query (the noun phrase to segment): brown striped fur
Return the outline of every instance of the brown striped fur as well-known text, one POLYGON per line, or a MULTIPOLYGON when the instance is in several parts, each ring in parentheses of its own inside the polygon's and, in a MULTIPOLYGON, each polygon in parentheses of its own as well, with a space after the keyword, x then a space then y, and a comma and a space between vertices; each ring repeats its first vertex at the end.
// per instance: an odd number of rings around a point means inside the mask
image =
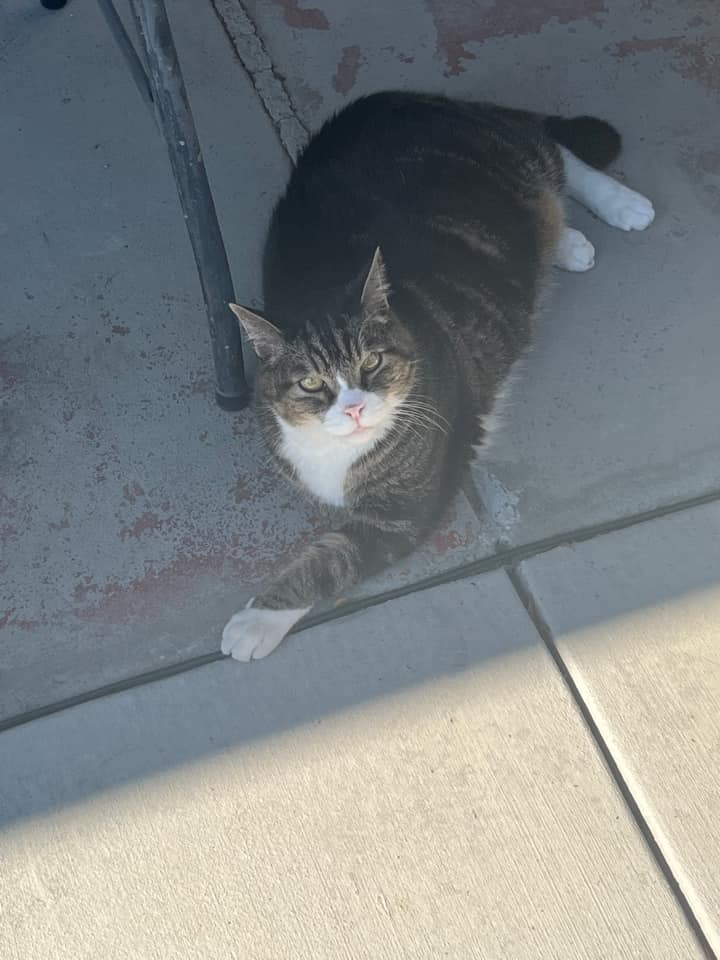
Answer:
MULTIPOLYGON (((281 421, 292 426, 319 427, 337 399, 340 381, 369 392, 395 410, 390 427, 368 452, 350 466, 344 484, 344 512, 338 528, 293 560, 254 605, 271 609, 302 608, 342 592, 412 549, 434 529, 455 494, 474 451, 484 440, 483 418, 490 415, 507 374, 529 345, 533 312, 551 266, 563 225, 563 160, 542 117, 489 105, 422 94, 382 93, 355 102, 323 127, 301 156, 272 218, 264 259, 265 321, 241 308, 236 310, 260 357, 256 386, 258 414, 269 446, 284 474, 298 480, 298 464, 284 451, 281 421), (370 350, 383 356, 379 371, 365 375, 360 365, 370 350), (299 384, 307 375, 323 378, 323 390, 309 395, 299 384), (383 252, 369 268, 377 247, 383 252)), ((615 132, 602 122, 583 117, 584 131, 600 139, 615 132)), ((558 137, 573 137, 573 121, 552 120, 558 137)))

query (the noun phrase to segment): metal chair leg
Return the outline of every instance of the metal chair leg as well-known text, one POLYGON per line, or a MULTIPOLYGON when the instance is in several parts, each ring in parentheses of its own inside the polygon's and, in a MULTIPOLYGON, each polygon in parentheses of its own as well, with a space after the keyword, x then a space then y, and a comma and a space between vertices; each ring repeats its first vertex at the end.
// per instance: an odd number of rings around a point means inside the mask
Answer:
POLYGON ((166 143, 180 201, 193 250, 207 311, 216 372, 216 399, 224 409, 239 409, 248 402, 249 394, 244 373, 240 330, 227 304, 235 299, 227 258, 192 116, 163 0, 129 0, 138 25, 149 68, 149 81, 158 121, 166 143))
MULTIPOLYGON (((187 95, 163 0, 129 0, 146 58, 149 74, 145 70, 111 0, 98 0, 109 27, 129 65, 132 75, 145 102, 153 107, 166 144, 181 206, 192 247, 206 308, 216 375, 216 400, 223 409, 236 410, 248 404, 249 392, 244 371, 241 337, 238 325, 228 306, 235 298, 227 257, 187 95)), ((65 5, 65 0, 40 0, 47 9, 58 9, 65 5)))

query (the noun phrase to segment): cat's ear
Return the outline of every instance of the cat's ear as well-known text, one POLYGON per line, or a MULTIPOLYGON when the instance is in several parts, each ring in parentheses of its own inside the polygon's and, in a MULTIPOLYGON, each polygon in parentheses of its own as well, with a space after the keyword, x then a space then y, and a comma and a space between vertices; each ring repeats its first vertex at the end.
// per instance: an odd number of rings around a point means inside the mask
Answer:
POLYGON ((388 312, 388 297, 390 292, 384 260, 380 248, 377 246, 361 295, 361 305, 365 313, 377 316, 388 312))
POLYGON ((281 353, 284 349, 286 344, 282 334, 274 325, 262 317, 246 308, 230 302, 229 306, 247 335, 260 359, 269 360, 281 353))

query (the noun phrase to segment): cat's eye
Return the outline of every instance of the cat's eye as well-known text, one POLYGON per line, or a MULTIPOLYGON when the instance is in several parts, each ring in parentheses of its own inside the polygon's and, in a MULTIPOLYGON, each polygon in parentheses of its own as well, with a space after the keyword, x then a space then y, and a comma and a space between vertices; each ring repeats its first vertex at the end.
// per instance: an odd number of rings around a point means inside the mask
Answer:
POLYGON ((313 393, 319 391, 324 387, 324 379, 318 375, 309 375, 299 380, 299 385, 304 391, 313 393))
POLYGON ((365 356, 361 364, 361 369, 366 372, 371 372, 378 369, 381 363, 382 357, 380 353, 372 352, 365 356))

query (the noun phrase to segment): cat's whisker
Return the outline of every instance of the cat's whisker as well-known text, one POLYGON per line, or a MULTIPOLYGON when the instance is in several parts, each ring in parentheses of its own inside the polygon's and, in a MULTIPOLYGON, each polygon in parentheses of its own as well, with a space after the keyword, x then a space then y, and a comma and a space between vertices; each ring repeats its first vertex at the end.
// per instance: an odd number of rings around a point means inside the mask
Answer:
POLYGON ((408 417, 406 422, 410 422, 426 428, 437 429, 440 433, 446 434, 445 429, 434 421, 415 416, 413 417, 408 417))
POLYGON ((424 415, 432 419, 439 424, 443 424, 446 428, 450 426, 447 420, 443 417, 435 410, 433 408, 413 405, 406 405, 404 409, 424 415))
POLYGON ((432 406, 418 404, 406 401, 401 404, 397 413, 404 413, 414 416, 417 422, 422 422, 439 430, 446 435, 448 431, 449 424, 445 418, 440 415, 432 406))
POLYGON ((395 416, 396 422, 400 422, 406 424, 413 424, 422 427, 429 427, 434 428, 445 434, 448 432, 440 424, 422 415, 407 410, 397 412, 395 416))
POLYGON ((395 422, 396 425, 401 425, 404 431, 409 431, 418 441, 422 441, 422 435, 418 431, 414 429, 410 422, 406 422, 401 419, 403 418, 398 418, 395 422))
POLYGON ((403 402, 407 404, 415 404, 419 406, 423 406, 428 407, 439 413, 435 402, 430 398, 423 396, 410 394, 403 402))
POLYGON ((415 404, 419 406, 423 406, 429 409, 449 426, 450 426, 450 422, 438 411, 434 402, 429 398, 422 395, 416 395, 408 398, 405 402, 409 404, 415 404))

